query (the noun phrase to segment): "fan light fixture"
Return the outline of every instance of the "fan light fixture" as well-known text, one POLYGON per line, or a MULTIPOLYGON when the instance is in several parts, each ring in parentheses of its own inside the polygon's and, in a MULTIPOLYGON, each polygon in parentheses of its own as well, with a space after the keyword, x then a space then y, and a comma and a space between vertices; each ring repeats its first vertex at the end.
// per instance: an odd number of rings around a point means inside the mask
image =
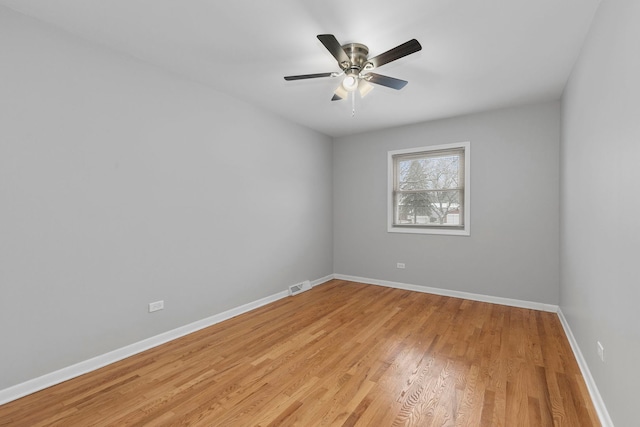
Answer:
POLYGON ((348 74, 343 80, 342 84, 343 88, 349 92, 352 92, 356 90, 358 86, 358 77, 353 74, 348 74))

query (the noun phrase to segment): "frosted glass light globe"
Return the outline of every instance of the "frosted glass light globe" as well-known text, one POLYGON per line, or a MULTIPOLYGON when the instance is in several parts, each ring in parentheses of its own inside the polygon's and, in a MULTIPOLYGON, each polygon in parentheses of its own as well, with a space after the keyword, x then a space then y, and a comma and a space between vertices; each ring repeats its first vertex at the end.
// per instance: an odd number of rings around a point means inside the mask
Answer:
POLYGON ((350 92, 351 92, 357 89, 358 84, 358 80, 356 76, 351 74, 345 77, 341 85, 345 88, 344 89, 350 92))

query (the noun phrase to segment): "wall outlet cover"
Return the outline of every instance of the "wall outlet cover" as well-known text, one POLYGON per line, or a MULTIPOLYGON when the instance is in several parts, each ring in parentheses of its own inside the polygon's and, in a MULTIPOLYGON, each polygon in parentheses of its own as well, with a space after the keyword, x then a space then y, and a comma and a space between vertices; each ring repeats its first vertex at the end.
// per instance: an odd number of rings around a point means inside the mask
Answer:
POLYGON ((164 302, 162 299, 161 301, 157 301, 155 302, 149 303, 149 312, 153 312, 164 309, 164 302))

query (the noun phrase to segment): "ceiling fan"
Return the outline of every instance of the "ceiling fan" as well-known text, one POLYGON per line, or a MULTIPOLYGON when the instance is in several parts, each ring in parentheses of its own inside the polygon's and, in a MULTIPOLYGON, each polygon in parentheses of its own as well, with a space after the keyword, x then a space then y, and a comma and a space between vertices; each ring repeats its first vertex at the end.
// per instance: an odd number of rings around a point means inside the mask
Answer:
POLYGON ((399 90, 409 82, 371 72, 373 69, 421 50, 421 45, 415 38, 372 58, 368 58, 368 47, 359 43, 340 44, 333 34, 322 34, 317 36, 320 41, 334 57, 342 71, 289 76, 283 78, 288 81, 317 78, 345 76, 332 97, 332 101, 346 99, 351 92, 358 91, 363 98, 373 89, 372 83, 399 90))

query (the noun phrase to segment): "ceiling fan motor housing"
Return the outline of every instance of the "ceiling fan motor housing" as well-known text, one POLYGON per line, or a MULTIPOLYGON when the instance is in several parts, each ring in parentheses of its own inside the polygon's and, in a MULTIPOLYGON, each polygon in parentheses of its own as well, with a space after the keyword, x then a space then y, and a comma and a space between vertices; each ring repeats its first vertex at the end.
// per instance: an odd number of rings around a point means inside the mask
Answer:
POLYGON ((342 62, 340 65, 347 74, 359 74, 364 69, 368 62, 367 58, 369 51, 367 46, 359 43, 351 43, 349 44, 342 45, 342 48, 349 58, 349 62, 342 62))

